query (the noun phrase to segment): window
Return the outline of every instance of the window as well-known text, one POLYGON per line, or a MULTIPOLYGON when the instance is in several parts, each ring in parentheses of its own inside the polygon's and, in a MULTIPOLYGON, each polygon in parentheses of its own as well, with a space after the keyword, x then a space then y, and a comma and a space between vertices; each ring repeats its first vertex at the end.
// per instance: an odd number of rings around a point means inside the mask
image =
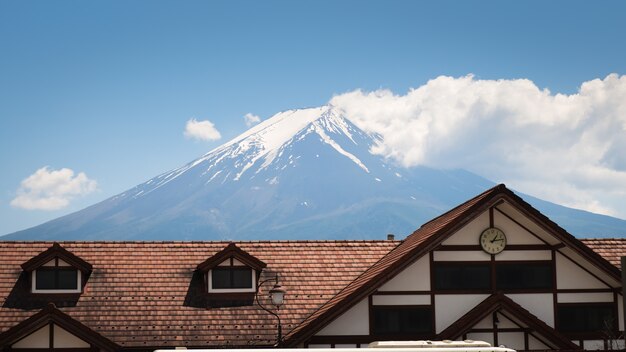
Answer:
POLYGON ((416 306, 372 306, 373 322, 373 333, 376 335, 411 335, 417 333, 432 333, 432 310, 430 307, 416 306))
POLYGON ((558 330, 564 332, 608 332, 617 330, 616 321, 616 311, 613 304, 560 304, 557 308, 557 312, 558 330))
POLYGON ((463 263, 438 263, 436 262, 434 266, 434 283, 435 289, 443 291, 448 290, 488 290, 491 286, 491 269, 488 263, 473 264, 463 263))
POLYGON ((496 287, 500 290, 523 289, 553 289, 553 271, 551 262, 543 262, 541 263, 498 263, 496 266, 496 287))
POLYGON ((81 291, 80 281, 81 277, 80 271, 71 267, 41 267, 33 272, 33 293, 77 293, 81 291))
POLYGON ((235 289, 252 288, 252 269, 245 267, 219 267, 212 270, 212 288, 217 289, 235 289))
POLYGON ((209 271, 209 292, 254 292, 256 289, 255 271, 248 267, 228 266, 216 267, 209 271))

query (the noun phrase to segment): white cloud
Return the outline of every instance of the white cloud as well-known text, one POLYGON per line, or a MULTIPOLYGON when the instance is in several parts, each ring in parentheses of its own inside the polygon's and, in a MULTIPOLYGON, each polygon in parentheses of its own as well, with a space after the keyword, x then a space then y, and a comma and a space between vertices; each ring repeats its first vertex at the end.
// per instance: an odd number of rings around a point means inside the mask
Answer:
POLYGON ((97 182, 88 178, 82 171, 74 176, 74 171, 67 168, 63 168, 59 170, 50 170, 47 166, 39 169, 21 182, 20 187, 17 191, 17 196, 9 203, 14 207, 31 210, 56 210, 66 207, 74 197, 88 194, 96 190, 97 186, 97 182))
POLYGON ((198 121, 194 118, 187 121, 185 130, 184 135, 188 138, 196 139, 200 140, 209 141, 219 140, 221 136, 220 132, 216 129, 213 123, 207 120, 202 121, 198 121))
POLYGON ((251 127, 256 124, 257 124, 261 121, 260 117, 251 113, 247 113, 244 117, 245 123, 247 127, 251 127))
POLYGON ((330 103, 343 111, 360 129, 381 134, 385 142, 374 147, 373 152, 387 157, 405 166, 423 165, 441 168, 464 168, 497 182, 505 182, 511 188, 562 204, 602 213, 626 217, 626 132, 626 77, 613 74, 605 78, 584 82, 575 95, 554 94, 546 89, 540 89, 528 79, 504 80, 479 80, 470 75, 458 78, 441 76, 404 95, 397 95, 388 90, 365 92, 359 90, 335 96, 330 103))

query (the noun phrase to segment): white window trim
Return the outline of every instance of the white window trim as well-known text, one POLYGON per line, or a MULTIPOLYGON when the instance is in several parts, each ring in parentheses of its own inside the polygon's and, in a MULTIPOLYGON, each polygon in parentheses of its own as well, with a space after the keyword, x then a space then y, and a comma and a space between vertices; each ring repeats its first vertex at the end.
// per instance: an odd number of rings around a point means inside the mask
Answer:
MULTIPOLYGON (((82 274, 80 270, 76 269, 77 275, 77 289, 36 289, 36 278, 37 270, 32 271, 32 276, 31 274, 32 280, 31 285, 32 289, 32 293, 44 293, 48 294, 61 293, 81 293, 82 289, 81 290, 82 284, 82 274)), ((66 267, 58 267, 61 268, 68 268, 66 267)))
MULTIPOLYGON (((208 280, 208 292, 211 293, 252 293, 256 292, 256 271, 250 267, 252 278, 252 288, 225 288, 221 289, 213 288, 212 283, 212 273, 213 269, 209 270, 207 276, 208 280)), ((223 266, 219 268, 224 268, 223 266)))

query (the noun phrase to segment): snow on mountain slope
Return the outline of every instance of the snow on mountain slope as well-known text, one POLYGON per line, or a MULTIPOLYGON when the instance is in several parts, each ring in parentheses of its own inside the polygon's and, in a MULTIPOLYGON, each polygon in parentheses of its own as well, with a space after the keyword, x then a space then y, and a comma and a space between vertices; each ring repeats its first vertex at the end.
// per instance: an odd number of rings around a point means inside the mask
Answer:
MULTIPOLYGON (((409 169, 397 167, 380 157, 370 153, 371 148, 381 141, 379 136, 366 134, 331 107, 324 107, 281 112, 188 164, 155 177, 125 192, 82 210, 35 227, 9 235, 2 239, 61 239, 156 240, 349 239, 383 238, 388 232, 403 236, 410 233, 426 221, 492 186, 492 182, 463 170, 437 170, 421 167, 409 169)), ((561 225, 567 227, 567 219, 571 217, 576 228, 568 228, 571 232, 584 231, 587 223, 607 234, 615 234, 615 229, 624 228, 622 220, 595 215, 590 221, 580 221, 581 215, 565 208, 536 200, 558 214, 561 225)))

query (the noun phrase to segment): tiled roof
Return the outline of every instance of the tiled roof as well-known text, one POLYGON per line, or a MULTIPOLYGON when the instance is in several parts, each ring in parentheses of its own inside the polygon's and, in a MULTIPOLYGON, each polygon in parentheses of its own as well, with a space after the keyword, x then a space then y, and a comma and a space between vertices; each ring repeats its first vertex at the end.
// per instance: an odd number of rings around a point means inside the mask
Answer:
POLYGON ((618 268, 621 268, 621 257, 626 255, 626 238, 598 238, 596 239, 581 239, 581 242, 615 266, 618 268))
MULTIPOLYGON (((62 242, 61 246, 94 266, 82 295, 62 298, 56 305, 66 314, 122 347, 167 346, 186 346, 193 347, 270 345, 275 342, 276 319, 256 306, 224 308, 205 308, 195 283, 195 266, 227 247, 228 242, 62 242)), ((274 277, 275 273, 280 273, 280 283, 288 292, 281 310, 281 318, 286 334, 396 246, 399 241, 276 241, 272 242, 237 242, 238 247, 267 264, 261 279, 274 277)), ((0 334, 40 311, 48 302, 37 302, 24 286, 25 276, 20 265, 52 246, 50 242, 1 242, 0 248, 0 334)))

